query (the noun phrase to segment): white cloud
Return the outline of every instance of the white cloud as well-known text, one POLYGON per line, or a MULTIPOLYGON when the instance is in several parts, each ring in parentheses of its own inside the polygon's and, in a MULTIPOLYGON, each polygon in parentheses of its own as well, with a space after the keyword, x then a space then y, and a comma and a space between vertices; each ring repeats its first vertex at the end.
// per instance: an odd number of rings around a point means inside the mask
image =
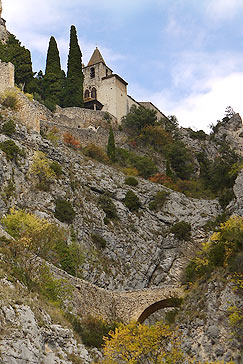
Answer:
POLYGON ((209 90, 205 92, 195 91, 186 97, 183 97, 176 102, 173 99, 173 93, 162 94, 164 93, 150 95, 151 101, 161 109, 164 113, 176 115, 181 126, 188 127, 192 127, 196 129, 202 129, 208 131, 208 125, 215 122, 224 116, 224 112, 227 106, 232 106, 235 111, 240 113, 243 117, 243 104, 242 100, 243 88, 243 73, 232 73, 228 75, 216 78, 212 78, 205 81, 204 88, 209 90))
POLYGON ((163 112, 167 115, 172 114, 176 115, 179 121, 180 125, 208 131, 208 125, 215 122, 223 117, 225 109, 229 105, 243 116, 243 103, 242 99, 243 91, 243 71, 242 58, 240 54, 221 53, 209 54, 201 52, 178 54, 178 61, 173 66, 171 71, 172 81, 171 85, 167 85, 161 92, 152 92, 148 89, 139 87, 139 85, 134 84, 129 87, 132 96, 138 100, 151 101, 163 112))
POLYGON ((207 4, 206 5, 206 10, 209 16, 214 19, 219 20, 229 19, 236 15, 236 14, 239 10, 243 9, 243 4, 242 0, 208 0, 207 4))

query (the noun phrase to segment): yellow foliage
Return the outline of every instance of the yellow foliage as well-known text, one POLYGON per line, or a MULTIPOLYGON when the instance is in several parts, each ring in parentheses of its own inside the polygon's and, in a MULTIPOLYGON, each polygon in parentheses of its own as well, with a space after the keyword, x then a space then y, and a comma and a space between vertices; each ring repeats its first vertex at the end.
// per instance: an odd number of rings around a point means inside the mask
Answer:
POLYGON ((55 179, 55 174, 53 170, 51 169, 50 164, 51 166, 51 161, 46 157, 44 153, 40 151, 35 151, 37 152, 34 152, 33 162, 30 167, 29 172, 30 174, 36 178, 37 178, 38 183, 38 187, 43 190, 48 190, 50 182, 55 179))
POLYGON ((122 324, 117 328, 109 333, 110 338, 106 337, 104 339, 105 343, 104 350, 104 358, 102 361, 103 364, 128 363, 128 364, 143 363, 147 362, 161 364, 159 363, 168 364, 179 364, 184 362, 184 357, 180 348, 180 345, 177 334, 169 329, 169 327, 158 321, 155 325, 149 326, 133 322, 127 325, 122 324))

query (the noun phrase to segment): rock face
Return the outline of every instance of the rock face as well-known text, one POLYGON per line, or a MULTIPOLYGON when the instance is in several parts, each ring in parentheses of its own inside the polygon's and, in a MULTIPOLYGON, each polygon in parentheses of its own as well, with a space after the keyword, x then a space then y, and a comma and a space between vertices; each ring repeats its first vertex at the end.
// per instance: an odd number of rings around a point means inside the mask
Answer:
POLYGON ((242 313, 243 305, 241 298, 236 292, 231 282, 226 280, 222 280, 217 278, 206 283, 202 283, 199 287, 192 290, 185 300, 176 322, 183 334, 182 343, 183 349, 190 355, 203 362, 209 360, 227 362, 231 360, 237 364, 242 364, 242 359, 241 354, 243 349, 242 344, 242 331, 237 333, 233 326, 230 326, 228 317, 233 307, 237 307, 242 313))
MULTIPOLYGON (((201 242, 208 238, 208 234, 204 227, 206 223, 215 219, 222 211, 217 200, 201 200, 189 198, 182 194, 140 178, 136 187, 126 186, 124 174, 111 166, 99 163, 67 147, 60 141, 56 140, 52 143, 30 128, 20 124, 11 138, 0 133, 0 143, 11 139, 22 151, 16 161, 8 159, 6 154, 0 149, 0 219, 12 207, 25 209, 60 225, 70 230, 70 226, 57 220, 54 216, 56 201, 60 197, 70 201, 76 213, 72 228, 75 232, 77 241, 83 249, 85 260, 83 267, 83 278, 96 285, 113 290, 126 290, 177 284, 186 263, 201 242), (46 191, 39 190, 34 176, 29 173, 35 151, 43 151, 51 161, 60 163, 63 175, 54 179, 46 191), (170 232, 171 226, 180 221, 190 222, 192 229, 192 238, 187 240, 179 240, 170 232), (118 219, 106 221, 106 215, 99 202, 100 196, 108 196, 116 207, 118 219), (141 206, 137 212, 131 212, 124 203, 124 198, 130 189, 140 198, 141 206), (168 194, 164 204, 158 211, 149 209, 156 193, 164 190, 168 194), (96 245, 92 237, 94 235, 101 236, 105 241, 103 248, 96 245)), ((4 279, 1 286, 7 285, 8 295, 0 295, 1 302, 0 309, 1 336, 0 347, 1 358, 4 364, 23 364, 27 362, 42 364, 68 364, 75 363, 75 359, 70 359, 70 354, 81 358, 85 364, 92 362, 89 353, 74 337, 73 332, 63 323, 52 321, 46 312, 33 301, 28 302, 24 299, 7 299, 16 288, 4 279)), ((239 349, 237 344, 230 343, 227 337, 229 330, 227 322, 227 297, 234 303, 237 299, 232 292, 230 284, 211 282, 197 297, 189 298, 184 307, 185 319, 179 322, 185 337, 183 341, 184 350, 196 355, 200 359, 227 359, 231 356, 240 364, 237 357, 239 349), (237 355, 233 351, 233 345, 237 348, 237 355)), ((237 202, 231 206, 231 213, 242 215, 242 194, 243 172, 237 178, 234 189, 237 202)), ((213 143, 206 141, 209 151, 214 149, 213 143)), ((15 116, 9 111, 7 117, 11 118, 15 116)), ((237 121, 233 131, 240 125, 237 121)))
MULTIPOLYGON (((64 198, 70 200, 75 210, 76 214, 73 225, 78 241, 86 253, 85 263, 83 267, 83 277, 93 283, 109 289, 124 289, 143 288, 155 285, 176 283, 180 277, 181 271, 189 252, 196 247, 197 243, 208 236, 202 227, 210 220, 214 220, 217 215, 221 213, 221 208, 216 200, 200 200, 188 198, 182 194, 169 190, 162 186, 140 179, 137 187, 133 188, 124 183, 125 177, 122 173, 109 166, 88 159, 79 153, 73 151, 60 143, 58 147, 54 147, 48 140, 42 138, 39 134, 27 131, 25 127, 20 126, 14 138, 18 146, 25 149, 26 157, 20 157, 18 165, 6 159, 5 153, 0 150, 0 183, 1 187, 0 208, 0 216, 8 211, 10 207, 25 208, 29 211, 47 216, 50 219, 59 223, 54 217, 55 203, 56 198, 64 198), (50 191, 44 192, 37 189, 35 181, 30 178, 28 171, 33 159, 34 150, 40 150, 46 153, 48 158, 61 164, 63 171, 62 177, 55 180, 50 187, 50 191), (192 241, 179 241, 170 233, 170 229, 173 224, 180 221, 186 221, 192 225, 192 241), (111 221, 108 225, 104 223, 105 214, 98 202, 100 195, 108 194, 116 207, 118 220, 111 221), (124 199, 128 190, 133 190, 141 202, 141 207, 137 213, 133 213, 124 205, 124 199), (162 209, 156 212, 150 210, 149 205, 158 191, 168 191, 168 197, 162 209), (102 249, 97 248, 92 240, 92 234, 98 234, 106 240, 106 247, 102 249), (14 190, 11 196, 4 197, 10 182, 14 184, 14 190)), ((0 135, 0 142, 9 139, 5 135, 0 135)))
POLYGON ((34 301, 27 304, 16 303, 16 298, 12 301, 7 299, 14 296, 15 286, 5 279, 0 279, 0 286, 1 292, 8 293, 8 297, 0 296, 0 322, 1 326, 0 349, 0 362, 6 364, 23 364, 27 363, 40 364, 72 364, 75 357, 80 360, 85 364, 90 363, 91 359, 89 353, 82 344, 78 343, 73 334, 72 330, 57 324, 52 323, 51 317, 34 301))

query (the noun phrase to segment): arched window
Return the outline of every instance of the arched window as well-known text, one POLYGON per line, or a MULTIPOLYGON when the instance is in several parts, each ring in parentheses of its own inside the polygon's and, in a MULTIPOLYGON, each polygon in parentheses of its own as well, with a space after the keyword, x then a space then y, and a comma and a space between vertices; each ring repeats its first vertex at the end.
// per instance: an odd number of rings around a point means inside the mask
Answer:
POLYGON ((84 98, 89 98, 90 96, 89 90, 87 88, 85 91, 84 98))
POLYGON ((91 98, 92 98, 96 99, 97 97, 97 92, 96 88, 93 87, 91 91, 91 98))
POLYGON ((93 67, 91 67, 90 72, 90 78, 95 78, 95 68, 93 67))

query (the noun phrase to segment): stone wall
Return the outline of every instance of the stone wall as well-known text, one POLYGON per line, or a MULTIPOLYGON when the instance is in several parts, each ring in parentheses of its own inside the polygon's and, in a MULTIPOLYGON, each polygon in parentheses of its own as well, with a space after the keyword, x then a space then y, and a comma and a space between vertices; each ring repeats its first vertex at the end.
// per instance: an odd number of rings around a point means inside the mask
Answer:
POLYGON ((7 88, 12 87, 14 87, 14 65, 9 62, 10 63, 1 62, 1 59, 0 62, 0 93, 4 92, 7 88))
POLYGON ((18 120, 23 124, 29 129, 31 129, 39 133, 40 131, 40 120, 46 120, 46 119, 51 117, 51 113, 45 107, 34 100, 32 101, 21 92, 17 92, 18 102, 18 109, 15 115, 17 120, 18 120))
MULTIPOLYGON (((70 133, 75 139, 79 140, 83 147, 89 144, 94 144, 105 148, 107 144, 109 135, 109 128, 98 127, 96 131, 92 126, 89 128, 82 128, 70 127, 66 125, 62 125, 62 124, 45 120, 40 120, 40 129, 45 135, 49 132, 54 129, 56 134, 62 137, 64 133, 70 133)), ((120 146, 126 143, 127 138, 126 134, 118 130, 114 130, 114 135, 116 144, 120 146)))
MULTIPOLYGON (((69 107, 65 108, 57 107, 56 111, 53 117, 53 122, 74 128, 87 128, 91 126, 96 128, 100 126, 105 127, 108 125, 105 119, 105 111, 96 111, 88 109, 76 107, 69 107)), ((118 126, 117 120, 114 116, 110 114, 111 122, 112 127, 114 128, 118 126)))
MULTIPOLYGON (((183 289, 174 285, 161 287, 157 287, 137 290, 125 291, 114 291, 105 289, 97 286, 89 282, 72 276, 60 269, 50 264, 47 265, 57 278, 65 278, 75 289, 74 298, 77 311, 82 308, 83 316, 91 315, 97 317, 101 317, 109 321, 121 320, 126 323, 128 323, 132 320, 137 321, 145 310, 157 303, 173 298, 178 298, 183 296, 183 289)), ((165 307, 173 307, 175 304, 172 299, 165 307)))

